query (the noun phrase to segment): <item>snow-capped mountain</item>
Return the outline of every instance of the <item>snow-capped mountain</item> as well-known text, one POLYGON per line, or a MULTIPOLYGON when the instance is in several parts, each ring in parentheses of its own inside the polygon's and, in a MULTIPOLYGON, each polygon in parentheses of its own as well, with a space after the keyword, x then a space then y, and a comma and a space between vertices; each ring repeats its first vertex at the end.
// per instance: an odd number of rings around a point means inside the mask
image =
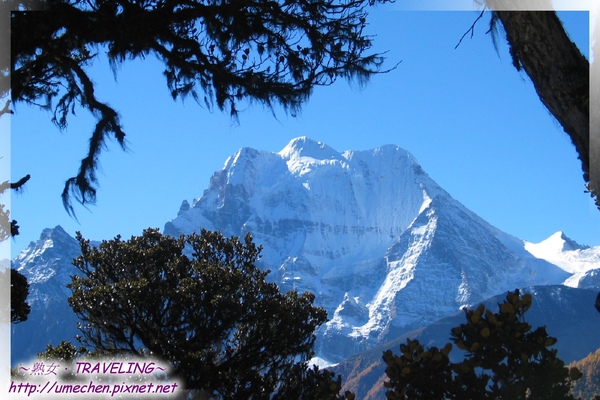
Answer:
POLYGON ((77 318, 67 303, 67 299, 71 291, 65 287, 71 280, 71 275, 75 275, 77 271, 71 261, 80 254, 79 245, 75 239, 67 234, 61 227, 44 229, 39 240, 33 242, 12 261, 12 266, 26 277, 30 286, 28 300, 31 307, 31 312, 26 322, 11 325, 11 363, 15 365, 20 362, 28 361, 44 350, 48 344, 57 345, 63 340, 72 341, 79 332, 77 328, 77 318))
POLYGON ((264 246, 262 264, 274 272, 272 278, 284 289, 307 290, 317 294, 318 304, 326 308, 331 319, 319 333, 317 354, 330 362, 336 362, 356 352, 453 313, 465 305, 472 305, 490 296, 516 287, 563 282, 571 275, 549 262, 534 257, 524 249, 523 242, 494 228, 456 201, 426 174, 411 154, 396 146, 384 146, 373 150, 339 152, 324 144, 304 137, 292 140, 279 154, 245 148, 227 160, 222 170, 215 173, 203 195, 191 204, 184 202, 177 217, 165 225, 165 233, 176 235, 204 228, 220 230, 229 235, 253 234, 256 242, 264 246))
POLYGON ((543 259, 560 267, 566 271, 573 274, 570 278, 566 280, 565 285, 573 287, 590 288, 595 288, 600 287, 600 252, 597 247, 593 248, 580 245, 568 237, 562 232, 558 232, 538 244, 525 242, 525 248, 536 257, 543 259))
MULTIPOLYGON (((392 144, 371 150, 339 152, 324 144, 305 138, 297 138, 277 153, 244 148, 226 160, 225 165, 212 176, 208 187, 200 198, 183 202, 176 217, 165 224, 164 233, 174 235, 187 234, 204 228, 238 236, 251 232, 255 243, 263 246, 261 266, 273 272, 268 276, 283 290, 311 291, 316 294, 316 302, 327 310, 331 320, 318 332, 316 353, 326 363, 335 363, 353 354, 454 313, 462 307, 475 304, 491 296, 520 287, 562 283, 580 270, 577 264, 586 250, 599 256, 600 248, 584 249, 565 238, 571 247, 563 247, 559 254, 577 251, 567 266, 536 254, 531 245, 498 230, 464 207, 430 178, 410 153, 392 144)), ((39 242, 33 243, 12 263, 28 276, 52 276, 56 282, 35 283, 38 292, 61 296, 66 309, 66 294, 59 293, 55 287, 66 284, 75 267, 51 267, 63 262, 69 263, 76 253, 68 240, 50 238, 43 234, 39 242), (57 243, 64 243, 65 255, 51 255, 58 249, 57 243), (51 271, 69 271, 65 277, 51 271)), ((72 340, 73 332, 62 334, 62 339, 72 340)), ((591 261, 591 269, 600 268, 599 261, 591 261)), ((62 229, 54 228, 62 239, 62 229)))

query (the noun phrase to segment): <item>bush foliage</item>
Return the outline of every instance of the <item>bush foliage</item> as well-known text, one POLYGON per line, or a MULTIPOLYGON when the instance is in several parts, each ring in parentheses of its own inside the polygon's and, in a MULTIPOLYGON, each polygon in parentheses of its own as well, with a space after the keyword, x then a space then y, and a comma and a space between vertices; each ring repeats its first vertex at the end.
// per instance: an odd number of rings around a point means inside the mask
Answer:
POLYGON ((451 330, 451 341, 465 353, 462 361, 454 363, 448 358, 453 346, 449 343, 442 349, 432 347, 427 349, 416 340, 409 340, 400 347, 400 355, 394 355, 391 350, 386 351, 383 357, 387 366, 386 373, 389 379, 385 384, 388 389, 386 395, 388 399, 562 399, 575 399, 570 393, 573 383, 582 376, 577 368, 568 368, 557 356, 557 350, 551 348, 557 340, 547 334, 545 327, 534 329, 524 320, 524 315, 531 305, 532 297, 529 293, 522 295, 518 291, 508 293, 498 312, 493 313, 482 305, 473 310, 464 309, 466 322, 451 330))
POLYGON ((137 357, 152 356, 170 362, 175 375, 184 381, 186 388, 216 398, 239 399, 340 398, 341 379, 326 371, 308 368, 308 361, 312 355, 315 329, 327 320, 325 309, 313 306, 314 294, 291 291, 282 295, 276 285, 265 280, 267 273, 255 266, 261 249, 255 246, 249 234, 242 240, 235 237, 227 238, 217 232, 206 231, 177 238, 162 235, 158 230, 148 229, 141 236, 125 241, 118 237, 94 247, 78 233, 82 255, 74 260, 74 265, 82 272, 82 276, 72 276, 70 305, 82 321, 82 343, 97 354, 137 357))

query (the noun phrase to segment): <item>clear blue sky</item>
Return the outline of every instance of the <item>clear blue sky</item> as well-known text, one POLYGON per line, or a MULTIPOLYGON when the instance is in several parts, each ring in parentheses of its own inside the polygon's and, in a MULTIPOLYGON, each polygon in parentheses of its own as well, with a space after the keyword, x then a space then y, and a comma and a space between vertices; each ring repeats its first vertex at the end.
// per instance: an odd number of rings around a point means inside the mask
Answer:
MULTIPOLYGON (((120 233, 127 238, 149 227, 163 228, 165 222, 175 217, 182 201, 201 197, 211 175, 222 167, 226 158, 244 146, 278 152, 293 137, 306 136, 326 143, 338 150, 368 149, 387 144, 396 144, 411 152, 431 176, 454 197, 495 226, 522 239, 539 242, 560 229, 580 243, 600 246, 600 213, 584 191, 581 168, 570 140, 539 100, 528 77, 513 68, 503 34, 498 35, 498 52, 494 48, 490 35, 486 35, 489 14, 477 23, 473 38, 467 36, 456 50, 455 46, 477 17, 479 12, 399 11, 395 5, 371 9, 369 30, 375 37, 375 51, 387 51, 387 67, 402 61, 393 72, 375 77, 362 91, 342 80, 331 87, 318 88, 297 118, 276 109, 277 119, 268 110, 251 105, 240 114, 239 125, 218 111, 211 112, 191 101, 173 102, 165 85, 160 63, 150 60, 122 65, 115 84, 108 62, 100 59, 92 69, 99 99, 107 101, 120 112, 131 151, 123 153, 115 142, 103 154, 97 205, 89 208, 76 207, 79 223, 70 218, 63 208, 60 196, 65 180, 76 173, 94 123, 85 111, 79 110, 64 133, 50 123, 51 114, 19 104, 12 118, 12 180, 32 174, 24 192, 12 198, 12 216, 18 220, 22 233, 11 242, 13 256, 38 237, 43 228, 60 225, 73 235, 78 229, 90 239, 109 239, 120 233)), ((588 54, 588 12, 569 12, 560 14, 573 40, 588 54)))

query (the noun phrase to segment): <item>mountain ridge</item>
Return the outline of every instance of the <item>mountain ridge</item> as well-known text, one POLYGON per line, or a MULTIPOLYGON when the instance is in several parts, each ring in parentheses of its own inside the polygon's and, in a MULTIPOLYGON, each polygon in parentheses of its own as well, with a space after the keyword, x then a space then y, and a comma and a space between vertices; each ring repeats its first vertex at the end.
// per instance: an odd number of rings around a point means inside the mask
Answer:
MULTIPOLYGON (((323 143, 303 137, 293 140, 278 153, 244 148, 228 158, 221 169, 214 173, 202 195, 191 202, 184 200, 173 219, 165 223, 163 233, 175 236, 205 229, 222 231, 227 236, 241 236, 252 232, 254 242, 264 246, 260 266, 273 272, 267 277, 278 284, 281 290, 312 291, 316 296, 316 302, 328 311, 330 319, 317 333, 316 354, 324 363, 336 363, 347 357, 455 312, 462 307, 475 304, 490 296, 518 287, 562 283, 576 274, 578 258, 585 251, 589 252, 588 279, 590 287, 595 287, 591 274, 600 267, 600 248, 578 249, 574 259, 563 261, 575 266, 569 272, 549 260, 534 257, 527 249, 526 243, 492 226, 453 198, 428 175, 408 151, 392 144, 369 150, 337 151, 323 143)), ((29 268, 25 255, 12 263, 23 269, 29 268)), ((32 254, 39 250, 35 245, 27 250, 32 254)))
MULTIPOLYGON (((532 306, 525 315, 525 319, 534 329, 541 326, 546 326, 549 335, 558 339, 557 343, 551 347, 558 351, 558 357, 567 364, 582 359, 600 347, 600 325, 595 319, 598 315, 594 307, 597 290, 573 288, 560 285, 547 285, 521 288, 520 293, 529 293, 533 295, 532 306)), ((354 355, 331 367, 332 371, 343 376, 343 390, 351 390, 358 398, 366 400, 385 398, 383 383, 387 378, 385 374, 385 365, 382 359, 383 351, 390 349, 398 355, 400 344, 406 343, 406 339, 417 340, 425 346, 443 348, 450 340, 450 330, 466 322, 463 311, 459 311, 454 314, 441 319, 433 323, 403 334, 388 342, 382 343, 368 350, 354 355)), ((493 312, 497 312, 499 304, 504 300, 506 292, 486 299, 480 303, 493 312)), ((450 354, 451 361, 456 362, 464 358, 464 353, 454 346, 450 354)))
POLYGON ((317 352, 319 357, 335 362, 358 350, 367 348, 405 330, 413 329, 497 293, 518 286, 561 283, 570 275, 552 263, 532 256, 518 239, 495 228, 458 202, 428 175, 409 152, 397 146, 387 145, 371 150, 351 150, 339 152, 321 142, 302 137, 293 140, 278 153, 244 148, 228 159, 222 169, 214 174, 202 197, 194 200, 188 209, 166 224, 164 231, 170 234, 190 233, 200 227, 216 228, 230 235, 241 236, 250 231, 257 242, 264 245, 263 264, 274 272, 271 277, 283 289, 309 290, 317 295, 317 303, 327 309, 331 319, 318 333, 317 352), (434 291, 429 307, 414 307, 427 290, 434 291))

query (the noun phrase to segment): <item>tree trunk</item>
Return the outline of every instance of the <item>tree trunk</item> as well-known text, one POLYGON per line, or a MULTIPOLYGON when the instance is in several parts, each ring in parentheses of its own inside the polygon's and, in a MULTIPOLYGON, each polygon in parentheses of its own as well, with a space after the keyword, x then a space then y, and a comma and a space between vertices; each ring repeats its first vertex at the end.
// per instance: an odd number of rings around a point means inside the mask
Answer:
POLYGON ((598 60, 600 56, 600 21, 598 21, 598 15, 600 15, 600 6, 596 4, 597 9, 595 29, 593 37, 596 38, 593 44, 592 50, 595 55, 595 62, 592 62, 590 76, 590 110, 594 110, 591 114, 590 123, 590 171, 589 175, 590 181, 590 189, 596 200, 596 204, 600 209, 600 111, 600 66, 598 60))
MULTIPOLYGON (((507 11, 503 9, 494 9, 494 15, 503 25, 509 45, 514 66, 519 70, 524 70, 530 78, 541 101, 559 122, 574 144, 582 164, 585 182, 590 182, 590 117, 589 109, 590 101, 590 86, 589 63, 577 47, 569 38, 554 11, 507 11)), ((599 188, 593 187, 597 193, 599 188)))

